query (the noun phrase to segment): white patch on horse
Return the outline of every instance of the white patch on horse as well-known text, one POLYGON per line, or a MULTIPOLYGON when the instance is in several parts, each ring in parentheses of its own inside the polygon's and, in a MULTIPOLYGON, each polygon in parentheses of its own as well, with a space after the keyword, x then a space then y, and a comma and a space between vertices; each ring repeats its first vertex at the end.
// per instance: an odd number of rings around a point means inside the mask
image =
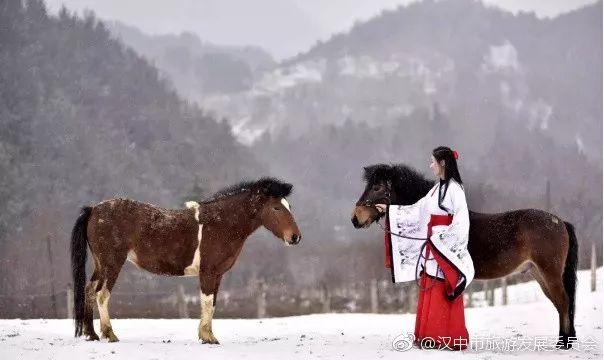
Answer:
POLYGON ((215 338, 212 332, 212 321, 215 308, 214 305, 214 294, 207 295, 200 291, 201 315, 201 319, 198 332, 199 334, 199 338, 205 340, 209 340, 213 339, 215 342, 215 338))
POLYGON ((559 221, 556 217, 552 216, 552 222, 556 223, 557 225, 559 221))
POLYGON ((133 249, 132 249, 128 251, 127 256, 127 260, 134 264, 138 267, 139 266, 138 261, 137 255, 133 249))
POLYGON ((214 298, 214 294, 207 295, 200 291, 201 303, 201 312, 202 316, 201 323, 202 326, 207 326, 211 324, 213 318, 214 308, 213 302, 214 298))
POLYGON ((514 269, 512 273, 525 273, 531 269, 532 267, 533 266, 531 261, 528 260, 521 263, 521 264, 514 269))
POLYGON ((199 221, 199 215, 200 211, 199 210, 200 204, 194 201, 189 201, 185 203, 185 206, 190 209, 194 209, 195 211, 194 218, 195 216, 196 221, 199 221))
POLYGON ((200 246, 202 238, 202 236, 203 224, 199 224, 198 227, 198 233, 197 237, 198 241, 197 247, 194 254, 194 257, 191 264, 184 269, 184 276, 194 276, 199 274, 200 260, 200 246))
POLYGON ((106 328, 111 328, 109 313, 108 307, 110 295, 110 293, 106 287, 106 280, 101 289, 97 294, 97 303, 101 325, 102 330, 106 328))
POLYGON ((285 208, 289 210, 291 213, 291 210, 290 205, 284 197, 283 199, 282 197, 281 202, 285 208))

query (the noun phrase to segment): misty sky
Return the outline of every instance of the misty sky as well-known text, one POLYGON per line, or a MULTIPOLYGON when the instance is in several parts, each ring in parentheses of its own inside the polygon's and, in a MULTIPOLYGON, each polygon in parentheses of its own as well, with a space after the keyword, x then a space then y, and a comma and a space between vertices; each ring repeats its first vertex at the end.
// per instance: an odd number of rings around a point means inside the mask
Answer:
MULTIPOLYGON (((384 9, 390 9, 402 4, 407 4, 415 0, 238 0, 47 0, 48 7, 55 13, 63 3, 68 9, 80 12, 85 9, 92 9, 101 18, 107 20, 116 20, 135 26, 148 33, 179 33, 186 30, 195 33, 203 40, 222 45, 257 45, 270 52, 275 58, 281 59, 309 49, 318 39, 326 39, 333 33, 347 30, 356 21, 371 18, 384 9)), ((539 17, 549 17, 575 9, 597 0, 484 0, 484 2, 515 12, 520 11, 534 11, 539 17)))

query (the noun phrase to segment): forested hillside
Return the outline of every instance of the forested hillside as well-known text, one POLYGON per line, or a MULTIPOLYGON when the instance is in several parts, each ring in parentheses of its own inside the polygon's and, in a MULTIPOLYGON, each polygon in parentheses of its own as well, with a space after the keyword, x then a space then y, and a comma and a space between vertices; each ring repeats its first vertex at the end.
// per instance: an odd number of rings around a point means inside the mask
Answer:
MULTIPOLYGON (((429 152, 437 145, 446 144, 460 151, 459 163, 472 211, 494 212, 528 207, 548 210, 575 224, 580 245, 580 266, 588 265, 592 241, 602 247, 602 66, 602 2, 550 20, 527 14, 513 15, 472 0, 424 1, 389 11, 278 65, 260 49, 228 48, 207 44, 190 34, 149 36, 122 24, 106 25, 91 13, 79 17, 65 9, 51 17, 40 0, 8 0, 0 3, 0 313, 8 303, 15 309, 42 295, 38 314, 48 311, 48 294, 66 290, 69 280, 68 236, 81 206, 114 197, 129 197, 167 207, 182 207, 184 200, 197 199, 241 179, 273 174, 295 184, 290 203, 304 237, 299 246, 286 249, 280 240, 261 230, 248 241, 238 262, 220 285, 225 294, 239 295, 228 308, 233 316, 248 314, 257 278, 269 284, 280 314, 311 310, 303 305, 302 290, 341 286, 346 289, 376 279, 388 280, 389 272, 383 268, 383 234, 377 226, 364 230, 353 230, 349 215, 363 188, 361 167, 375 163, 405 163, 428 175, 429 152)), ((134 316, 162 315, 162 304, 141 296, 148 294, 164 299, 179 284, 186 284, 190 294, 197 294, 195 278, 179 280, 151 276, 127 266, 116 287, 114 304, 138 305, 129 295, 141 297, 134 316)))
POLYGON ((68 239, 71 228, 81 206, 117 196, 130 197, 168 207, 180 207, 189 196, 201 196, 247 176, 256 176, 264 172, 247 150, 235 141, 228 124, 215 121, 197 107, 182 100, 160 78, 156 69, 134 52, 112 39, 106 27, 91 14, 81 19, 63 9, 57 17, 49 16, 42 1, 9 0, 0 3, 0 169, 0 257, 3 275, 0 279, 0 293, 48 293, 51 273, 62 279, 53 285, 63 289, 68 281, 68 239))

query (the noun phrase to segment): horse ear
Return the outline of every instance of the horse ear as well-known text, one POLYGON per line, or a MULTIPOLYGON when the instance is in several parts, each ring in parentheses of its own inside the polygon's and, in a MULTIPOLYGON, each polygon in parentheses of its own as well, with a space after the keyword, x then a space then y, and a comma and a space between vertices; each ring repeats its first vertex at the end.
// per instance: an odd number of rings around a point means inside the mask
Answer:
POLYGON ((292 192, 293 185, 289 183, 287 183, 283 185, 284 187, 284 193, 288 195, 292 192))

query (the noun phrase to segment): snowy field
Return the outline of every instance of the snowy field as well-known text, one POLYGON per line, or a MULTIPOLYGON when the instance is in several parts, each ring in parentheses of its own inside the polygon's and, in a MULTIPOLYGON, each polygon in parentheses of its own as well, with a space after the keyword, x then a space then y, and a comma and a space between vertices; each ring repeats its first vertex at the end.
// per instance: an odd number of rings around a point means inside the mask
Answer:
POLYGON ((120 343, 92 342, 72 338, 73 326, 71 320, 0 320, 0 359, 179 359, 183 358, 208 359, 339 359, 343 358, 366 359, 398 359, 424 355, 431 357, 497 359, 506 357, 540 359, 559 358, 602 359, 602 269, 598 269, 598 292, 589 292, 589 271, 579 272, 576 323, 578 342, 573 350, 553 350, 539 344, 543 341, 549 342, 558 332, 558 317, 553 305, 541 294, 531 294, 539 290, 537 284, 523 284, 509 287, 510 301, 518 298, 520 302, 512 305, 466 309, 466 321, 473 347, 462 352, 411 349, 399 352, 393 348, 393 341, 401 334, 412 333, 415 319, 413 314, 322 314, 281 318, 257 319, 218 319, 213 322, 214 332, 222 345, 202 345, 196 340, 198 320, 124 319, 113 319, 113 328, 120 339, 120 343))

